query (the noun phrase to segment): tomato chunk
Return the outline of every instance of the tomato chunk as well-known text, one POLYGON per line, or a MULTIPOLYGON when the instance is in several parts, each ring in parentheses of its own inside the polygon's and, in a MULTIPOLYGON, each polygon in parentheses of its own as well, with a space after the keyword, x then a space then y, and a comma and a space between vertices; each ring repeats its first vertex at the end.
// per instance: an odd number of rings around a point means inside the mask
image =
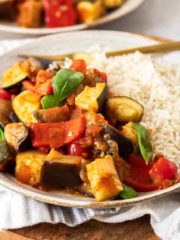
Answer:
POLYGON ((80 72, 85 73, 87 67, 86 62, 82 59, 78 59, 74 60, 70 68, 75 71, 76 71, 80 72))
POLYGON ((178 177, 178 168, 175 163, 163 157, 160 157, 153 165, 149 172, 149 174, 153 180, 158 186, 163 187, 168 184, 168 185, 172 185, 173 184, 173 180, 176 180, 178 177), (172 180, 171 182, 167 180, 172 180))
POLYGON ((69 121, 57 123, 32 123, 30 127, 31 131, 32 139, 32 145, 35 147, 45 147, 58 148, 65 145, 70 143, 76 140, 81 136, 85 129, 85 119, 82 117, 80 117, 69 121))
POLYGON ((144 160, 140 157, 131 154, 128 161, 129 166, 124 179, 124 183, 132 187, 137 191, 141 192, 145 192, 152 191, 158 189, 158 187, 153 181, 149 174, 149 170, 151 169, 153 163, 146 164, 144 160))

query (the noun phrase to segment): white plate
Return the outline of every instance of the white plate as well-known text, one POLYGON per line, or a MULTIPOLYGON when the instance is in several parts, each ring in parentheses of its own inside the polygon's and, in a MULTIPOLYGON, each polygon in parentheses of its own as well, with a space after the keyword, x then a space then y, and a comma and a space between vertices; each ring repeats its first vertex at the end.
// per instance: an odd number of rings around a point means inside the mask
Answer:
MULTIPOLYGON (((82 31, 80 32, 64 33, 41 38, 36 40, 29 44, 18 48, 8 53, 1 57, 0 74, 12 64, 16 62, 19 59, 16 57, 18 53, 33 54, 42 54, 40 55, 49 54, 61 54, 65 53, 85 50, 91 46, 96 44, 100 45, 105 48, 110 47, 114 49, 121 49, 131 47, 147 45, 157 43, 156 41, 137 35, 128 33, 109 31, 82 31)), ((14 177, 8 174, 0 173, 0 184, 6 187, 22 194, 40 201, 58 205, 63 206, 77 207, 86 208, 84 207, 103 208, 130 205, 139 203, 156 198, 161 197, 179 189, 180 189, 180 183, 163 190, 160 190, 147 193, 143 193, 139 194, 136 198, 125 200, 121 200, 100 202, 96 202, 93 198, 73 196, 62 192, 43 192, 37 189, 32 188, 17 181, 16 181, 14 177)), ((172 61, 173 59, 172 54, 169 60, 172 61)), ((176 54, 180 55, 180 53, 176 54)))
POLYGON ((75 31, 84 29, 97 26, 111 21, 121 17, 129 13, 134 10, 143 3, 144 0, 126 0, 124 4, 120 7, 108 14, 102 17, 90 24, 79 24, 72 26, 67 27, 51 28, 52 29, 44 28, 23 28, 16 26, 16 24, 9 23, 0 21, 0 31, 6 32, 9 33, 23 34, 28 35, 48 35, 63 32, 71 31, 75 31))

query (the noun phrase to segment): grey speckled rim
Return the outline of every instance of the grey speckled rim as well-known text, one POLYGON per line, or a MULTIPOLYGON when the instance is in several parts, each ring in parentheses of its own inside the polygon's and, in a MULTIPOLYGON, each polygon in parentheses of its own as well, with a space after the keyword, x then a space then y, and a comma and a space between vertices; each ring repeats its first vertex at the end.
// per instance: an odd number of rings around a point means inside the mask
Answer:
MULTIPOLYGON (((96 200, 92 198, 80 197, 75 197, 74 195, 64 194, 63 199, 62 196, 58 196, 58 194, 54 196, 50 196, 51 192, 43 192, 37 189, 32 188, 19 183, 17 185, 10 183, 0 175, 0 184, 5 187, 18 193, 36 200, 50 204, 67 207, 86 208, 109 208, 118 207, 129 206, 146 202, 146 201, 155 200, 155 199, 163 197, 171 193, 175 192, 179 192, 180 188, 180 183, 178 183, 166 189, 150 192, 145 195, 142 195, 135 198, 122 200, 111 200, 100 202, 94 201, 96 200), (86 198, 86 201, 82 200, 86 198)), ((11 179, 12 177, 8 178, 11 179)), ((13 181, 14 183, 14 178, 13 181)))
POLYGON ((0 31, 2 31, 8 33, 18 34, 27 35, 48 35, 62 32, 75 31, 81 30, 94 27, 107 23, 123 16, 133 11, 141 5, 144 1, 145 0, 125 0, 124 4, 116 10, 104 16, 90 24, 78 24, 73 26, 56 28, 49 29, 45 28, 33 28, 27 29, 29 28, 23 28, 3 23, 0 22, 0 31))
MULTIPOLYGON (((19 53, 44 54, 45 51, 47 55, 50 54, 60 54, 77 51, 84 50, 91 46, 95 44, 99 44, 103 47, 109 46, 113 49, 120 49, 130 47, 134 47, 140 45, 147 45, 157 43, 157 41, 135 34, 127 33, 123 32, 107 31, 79 31, 81 32, 64 33, 40 38, 28 44, 21 47, 15 49, 5 54, 1 57, 0 72, 0 76, 5 69, 18 60, 16 56, 18 52, 19 53), (77 44, 78 41, 82 44, 77 44)), ((37 189, 32 188, 19 182, 12 176, 6 173, 0 173, 0 184, 5 187, 21 194, 39 201, 61 206, 83 208, 108 208, 124 206, 128 206, 141 203, 146 201, 155 199, 166 195, 176 191, 180 190, 180 182, 166 189, 162 190, 155 191, 147 193, 143 193, 139 194, 136 198, 124 200, 111 200, 100 202, 95 201, 95 199, 86 197, 80 197, 60 192, 43 192, 37 189)))

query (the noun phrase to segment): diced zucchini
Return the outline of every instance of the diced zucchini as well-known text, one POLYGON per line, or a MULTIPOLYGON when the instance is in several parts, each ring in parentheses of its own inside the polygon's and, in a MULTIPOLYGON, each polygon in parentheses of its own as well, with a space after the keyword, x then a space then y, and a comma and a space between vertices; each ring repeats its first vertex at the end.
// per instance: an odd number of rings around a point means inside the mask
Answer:
POLYGON ((40 95, 28 90, 22 92, 13 99, 12 104, 13 109, 18 118, 26 125, 28 126, 31 124, 29 123, 37 122, 37 121, 33 115, 33 112, 36 110, 40 109, 41 105, 40 101, 41 99, 40 95))
POLYGON ((139 122, 141 119, 143 115, 144 108, 140 103, 133 99, 125 96, 115 96, 109 98, 106 103, 106 114, 108 118, 114 121, 125 122, 133 121, 134 122, 139 122))
POLYGON ((29 132, 27 127, 22 123, 11 123, 6 125, 4 130, 5 138, 7 142, 16 152, 24 150, 27 146, 29 141, 29 132))
POLYGON ((23 80, 29 76, 28 72, 26 68, 22 63, 23 62, 19 62, 15 64, 5 72, 4 71, 2 82, 2 86, 3 88, 7 88, 15 85, 23 80))
POLYGON ((101 111, 102 107, 104 103, 107 98, 108 94, 108 88, 106 84, 104 83, 96 83, 96 87, 90 87, 86 86, 84 90, 76 97, 75 102, 76 106, 85 110, 92 110, 95 112, 101 111))
POLYGON ((47 155, 37 151, 33 150, 29 151, 22 152, 17 154, 16 158, 16 162, 15 175, 18 180, 24 183, 28 184, 32 186, 38 186, 40 182, 40 174, 43 162, 46 159, 47 155))
POLYGON ((109 155, 103 158, 99 158, 87 165, 87 174, 90 185, 93 192, 97 201, 102 201, 111 198, 115 196, 123 190, 122 184, 119 179, 118 175, 115 168, 114 162, 111 156, 109 155))
POLYGON ((8 170, 8 169, 11 164, 12 162, 13 164, 13 154, 11 150, 7 144, 6 141, 1 141, 0 144, 0 171, 4 171, 8 170))

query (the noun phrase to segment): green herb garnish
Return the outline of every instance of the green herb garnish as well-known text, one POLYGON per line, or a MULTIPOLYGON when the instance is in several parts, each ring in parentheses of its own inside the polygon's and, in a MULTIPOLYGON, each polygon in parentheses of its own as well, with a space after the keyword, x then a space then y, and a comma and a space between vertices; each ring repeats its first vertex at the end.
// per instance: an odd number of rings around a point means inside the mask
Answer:
POLYGON ((146 163, 148 163, 149 160, 151 160, 153 154, 152 147, 150 142, 149 135, 147 129, 142 126, 141 125, 137 123, 133 123, 133 126, 136 132, 138 139, 138 144, 140 151, 141 154, 146 163))

